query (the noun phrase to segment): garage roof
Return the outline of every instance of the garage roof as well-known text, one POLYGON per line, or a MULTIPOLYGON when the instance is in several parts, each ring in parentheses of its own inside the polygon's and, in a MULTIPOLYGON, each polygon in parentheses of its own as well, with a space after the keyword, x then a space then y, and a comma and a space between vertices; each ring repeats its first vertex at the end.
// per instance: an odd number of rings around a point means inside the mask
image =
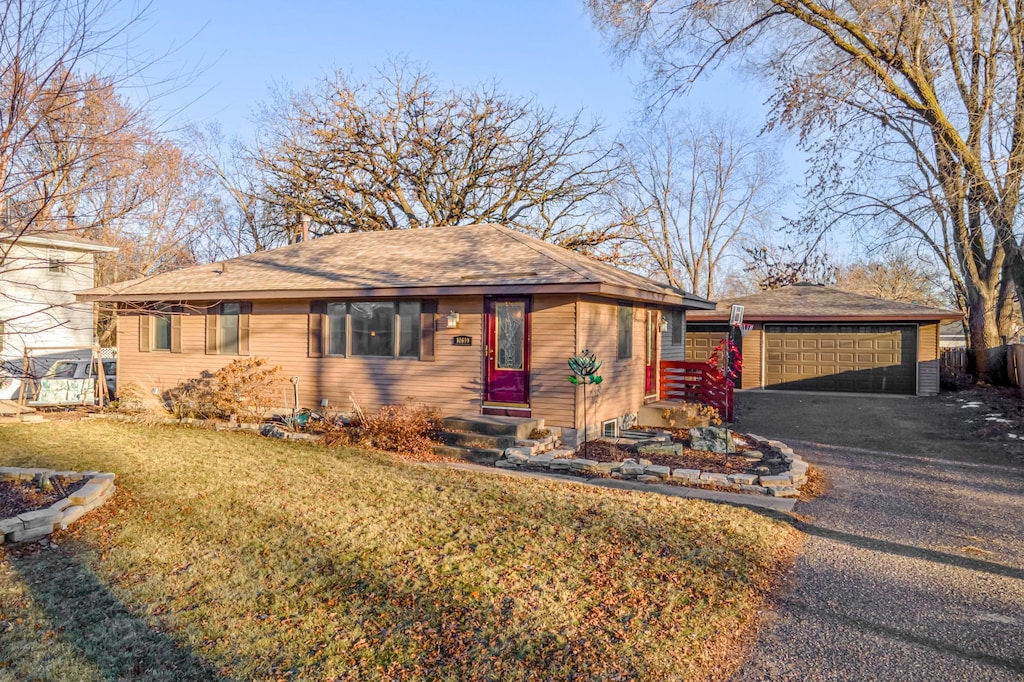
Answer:
POLYGON ((731 299, 719 300, 715 310, 696 310, 687 312, 687 320, 695 322, 707 322, 728 321, 732 304, 744 305, 744 322, 886 322, 909 321, 958 320, 962 318, 961 312, 863 295, 815 284, 798 283, 748 296, 731 299))

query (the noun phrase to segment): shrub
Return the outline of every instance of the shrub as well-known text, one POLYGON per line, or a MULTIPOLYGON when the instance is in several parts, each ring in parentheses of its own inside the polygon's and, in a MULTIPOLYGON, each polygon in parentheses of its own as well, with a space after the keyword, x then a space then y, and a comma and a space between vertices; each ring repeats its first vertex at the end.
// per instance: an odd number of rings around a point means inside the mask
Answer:
POLYGON ((713 425, 720 425, 722 421, 718 409, 709 405, 693 402, 684 402, 677 406, 662 410, 662 416, 671 428, 684 429, 713 425))
POLYGON ((158 393, 154 393, 152 388, 140 381, 136 380, 126 383, 118 388, 117 410, 121 412, 143 416, 151 416, 165 418, 168 412, 166 405, 158 393))
POLYGON ((431 438, 437 433, 440 411, 424 405, 408 402, 403 404, 383 406, 375 415, 367 416, 358 408, 350 425, 335 423, 324 429, 324 443, 333 446, 359 445, 376 449, 418 456, 431 455, 436 442, 431 438))
POLYGON ((177 416, 205 418, 216 417, 249 421, 257 421, 265 418, 276 401, 280 379, 280 366, 267 366, 267 360, 263 358, 239 358, 212 374, 208 372, 170 391, 173 410, 177 416))
POLYGON ((436 433, 440 415, 436 409, 411 403, 396 405, 387 405, 381 408, 376 415, 366 418, 360 426, 366 438, 373 447, 378 449, 415 455, 426 455, 432 452, 434 444, 431 436, 436 433))

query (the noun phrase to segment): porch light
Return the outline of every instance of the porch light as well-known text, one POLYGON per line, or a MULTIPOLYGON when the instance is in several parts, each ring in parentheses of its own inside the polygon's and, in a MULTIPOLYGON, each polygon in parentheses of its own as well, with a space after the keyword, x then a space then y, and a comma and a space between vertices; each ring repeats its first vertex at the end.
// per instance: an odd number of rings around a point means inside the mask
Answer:
POLYGON ((458 328, 460 318, 458 313, 453 310, 446 316, 447 322, 447 329, 454 329, 458 328))
POLYGON ((661 317, 659 324, 659 331, 663 333, 669 331, 669 320, 665 317, 661 317))

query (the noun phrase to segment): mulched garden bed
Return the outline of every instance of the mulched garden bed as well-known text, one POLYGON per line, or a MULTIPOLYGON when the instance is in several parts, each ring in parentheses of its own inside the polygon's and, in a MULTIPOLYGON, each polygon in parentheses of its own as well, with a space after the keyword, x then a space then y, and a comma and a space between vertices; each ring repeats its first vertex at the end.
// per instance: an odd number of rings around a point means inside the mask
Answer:
POLYGON ((85 481, 78 482, 69 486, 62 492, 56 488, 46 491, 42 490, 34 483, 30 481, 0 481, 0 519, 10 518, 18 514, 43 508, 62 499, 84 485, 85 481))
POLYGON ((765 454, 758 450, 750 449, 728 455, 695 450, 688 447, 688 441, 673 440, 684 447, 679 455, 656 453, 646 453, 640 454, 635 443, 626 443, 598 440, 588 442, 577 451, 577 457, 603 462, 619 462, 627 458, 644 458, 656 465, 668 466, 672 468, 695 469, 708 472, 730 474, 760 474, 764 471, 756 471, 759 467, 768 466, 771 476, 788 470, 788 465, 779 459, 776 465, 761 461, 749 461, 746 457, 759 457, 765 454))

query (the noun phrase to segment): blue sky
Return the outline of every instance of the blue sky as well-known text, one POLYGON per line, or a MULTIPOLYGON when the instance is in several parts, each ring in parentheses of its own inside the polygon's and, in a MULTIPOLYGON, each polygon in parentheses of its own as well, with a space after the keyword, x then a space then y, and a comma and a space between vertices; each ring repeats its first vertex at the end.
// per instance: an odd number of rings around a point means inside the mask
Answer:
MULTIPOLYGON (((390 57, 404 57, 428 67, 443 85, 470 86, 495 80, 508 94, 532 97, 566 115, 582 108, 589 115, 603 120, 611 135, 627 125, 637 107, 634 84, 643 77, 637 64, 619 65, 586 15, 581 0, 438 0, 434 2, 399 0, 320 2, 301 0, 290 2, 195 0, 154 0, 146 21, 132 30, 137 45, 157 55, 173 49, 160 70, 196 74, 172 94, 157 100, 172 122, 219 120, 227 133, 248 137, 252 130, 249 122, 256 105, 267 97, 268 83, 282 81, 300 88, 337 66, 359 77, 368 77, 390 57)), ((687 101, 692 107, 741 111, 756 129, 761 123, 763 92, 723 71, 697 89, 687 101)))

